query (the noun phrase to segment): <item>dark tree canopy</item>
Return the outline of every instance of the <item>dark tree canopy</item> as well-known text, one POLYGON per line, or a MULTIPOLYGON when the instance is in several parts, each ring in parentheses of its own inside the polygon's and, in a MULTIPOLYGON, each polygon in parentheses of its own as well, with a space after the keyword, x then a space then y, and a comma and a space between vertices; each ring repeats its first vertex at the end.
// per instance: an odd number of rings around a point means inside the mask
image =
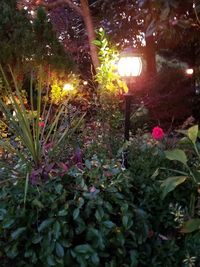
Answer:
POLYGON ((28 18, 25 10, 17 10, 16 5, 16 0, 8 0, 6 1, 0 1, 0 46, 1 47, 0 60, 3 63, 15 63, 19 59, 23 59, 30 56, 32 48, 32 41, 33 36, 32 27, 28 18))
POLYGON ((53 28, 50 20, 46 14, 44 9, 39 8, 36 13, 31 14, 26 10, 17 8, 17 0, 9 0, 7 1, 0 1, 0 45, 1 49, 0 58, 1 63, 5 64, 9 64, 14 66, 18 63, 29 64, 33 63, 40 64, 50 64, 56 67, 71 67, 72 61, 68 54, 64 50, 63 46, 59 41, 57 37, 56 33, 53 28))

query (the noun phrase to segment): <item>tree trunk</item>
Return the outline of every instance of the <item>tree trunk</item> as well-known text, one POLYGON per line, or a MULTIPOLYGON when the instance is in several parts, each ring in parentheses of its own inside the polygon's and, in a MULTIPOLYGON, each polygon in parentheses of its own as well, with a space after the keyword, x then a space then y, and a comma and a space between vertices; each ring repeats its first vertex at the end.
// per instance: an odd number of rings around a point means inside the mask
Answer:
POLYGON ((86 30, 88 37, 89 44, 91 57, 93 64, 95 68, 96 71, 99 66, 100 66, 100 64, 98 56, 98 52, 97 48, 93 43, 93 42, 96 38, 96 36, 94 26, 92 19, 91 13, 89 7, 88 0, 80 0, 81 4, 81 7, 83 15, 83 20, 85 24, 86 28, 86 30))
POLYGON ((145 38, 146 42, 146 52, 147 68, 147 74, 151 76, 157 75, 155 74, 157 73, 156 66, 156 58, 155 47, 155 43, 154 36, 152 35, 150 36, 149 36, 145 38))

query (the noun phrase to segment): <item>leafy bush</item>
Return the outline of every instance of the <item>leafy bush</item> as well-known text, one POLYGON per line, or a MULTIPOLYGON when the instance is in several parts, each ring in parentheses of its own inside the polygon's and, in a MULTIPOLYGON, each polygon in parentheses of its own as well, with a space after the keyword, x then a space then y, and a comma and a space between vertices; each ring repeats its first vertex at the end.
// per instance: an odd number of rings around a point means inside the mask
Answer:
POLYGON ((199 215, 200 209, 198 201, 199 201, 199 185, 200 181, 199 170, 200 161, 199 145, 197 141, 198 134, 199 132, 198 125, 196 125, 185 131, 179 131, 185 135, 185 138, 181 141, 185 143, 184 144, 187 155, 184 150, 179 148, 172 150, 165 151, 165 154, 168 159, 172 161, 179 162, 182 164, 182 168, 175 168, 171 171, 175 174, 169 177, 163 181, 161 185, 162 189, 162 198, 164 199, 169 193, 174 191, 178 186, 182 186, 185 182, 188 187, 189 198, 188 209, 188 216, 189 220, 187 220, 187 216, 185 216, 186 221, 182 224, 181 232, 185 233, 189 233, 194 232, 200 229, 200 222, 199 215))
MULTIPOLYGON (((71 170, 71 174, 54 180, 50 180, 44 184, 38 187, 30 186, 27 195, 27 200, 25 206, 23 199, 23 182, 19 180, 17 184, 10 187, 6 186, 1 190, 0 197, 1 201, 0 208, 0 252, 1 263, 5 266, 6 264, 14 266, 60 266, 122 266, 136 266, 137 260, 137 246, 146 242, 148 234, 148 222, 145 213, 133 204, 133 196, 129 193, 130 187, 129 180, 119 167, 114 166, 104 172, 110 171, 109 177, 98 173, 93 182, 87 181, 87 173, 89 173, 89 169, 82 170, 75 168, 71 170)), ((86 164, 93 166, 92 161, 86 164)))
MULTIPOLYGON (((153 266, 180 267, 185 256, 184 243, 184 238, 177 238, 178 233, 175 227, 174 217, 169 208, 169 202, 162 202, 160 184, 155 178, 150 176, 165 158, 157 156, 158 162, 152 157, 151 150, 135 155, 129 171, 123 170, 119 161, 113 160, 103 160, 95 156, 90 160, 85 160, 85 164, 78 167, 73 167, 62 178, 57 177, 37 186, 29 186, 25 203, 24 199, 24 180, 20 179, 14 184, 3 186, 0 191, 0 257, 2 266, 70 266, 105 266, 109 267, 128 266, 153 266)), ((187 243, 188 252, 192 243, 187 243)), ((196 238, 196 247, 199 242, 196 238)))
MULTIPOLYGON (((136 139, 131 140, 129 148, 129 168, 132 179, 132 188, 135 199, 135 204, 146 212, 151 226, 152 243, 150 256, 144 262, 154 266, 163 266, 164 261, 167 266, 198 266, 199 260, 199 253, 197 252, 200 248, 198 239, 199 235, 199 208, 198 185, 194 181, 192 175, 198 179, 198 155, 191 149, 190 145, 196 141, 198 130, 197 125, 183 132, 186 136, 183 141, 188 157, 186 158, 185 152, 179 149, 169 150, 164 153, 164 149, 168 144, 167 140, 160 142, 153 140, 149 134, 141 135, 136 139), (159 249, 159 253, 156 253, 157 248, 155 240, 156 235, 162 239, 162 245, 159 249), (161 254, 170 253, 165 261, 159 260, 161 254), (173 251, 171 251, 167 244, 173 242, 173 251), (181 247, 181 252, 174 254, 178 247, 181 247), (184 172, 185 179, 179 181, 183 176, 184 172), (187 160, 188 168, 186 166, 184 160, 187 160), (173 161, 167 161, 166 156, 173 161)), ((198 142, 195 147, 198 149, 198 142)))
POLYGON ((101 28, 98 33, 98 39, 93 42, 98 46, 99 50, 99 57, 101 65, 99 68, 95 78, 98 83, 98 98, 101 106, 101 110, 99 114, 102 121, 106 121, 111 128, 120 128, 123 120, 123 116, 121 110, 123 94, 125 91, 126 93, 128 89, 126 84, 121 78, 117 72, 117 64, 119 56, 119 52, 114 48, 112 48, 107 39, 104 30, 101 28))

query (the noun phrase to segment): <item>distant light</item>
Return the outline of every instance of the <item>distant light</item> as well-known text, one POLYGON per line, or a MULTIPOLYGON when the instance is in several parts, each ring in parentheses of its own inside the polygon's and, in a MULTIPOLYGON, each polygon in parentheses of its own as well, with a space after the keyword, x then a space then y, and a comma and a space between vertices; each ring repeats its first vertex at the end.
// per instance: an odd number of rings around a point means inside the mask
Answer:
POLYGON ((72 84, 68 83, 66 83, 63 88, 63 92, 64 90, 65 92, 74 90, 74 88, 72 84))
POLYGON ((30 13, 33 17, 35 13, 33 10, 32 11, 31 9, 30 13))
POLYGON ((87 85, 89 83, 87 81, 83 81, 83 85, 87 85))
POLYGON ((193 75, 194 73, 194 69, 193 68, 189 68, 185 70, 185 73, 188 75, 193 75))

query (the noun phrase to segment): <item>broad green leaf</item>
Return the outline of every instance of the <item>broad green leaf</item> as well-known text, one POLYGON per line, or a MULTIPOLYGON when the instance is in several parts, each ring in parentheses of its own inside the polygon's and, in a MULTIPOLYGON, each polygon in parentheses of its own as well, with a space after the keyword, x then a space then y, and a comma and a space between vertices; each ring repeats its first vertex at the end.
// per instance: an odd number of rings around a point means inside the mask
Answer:
POLYGON ((165 154, 167 158, 168 159, 173 161, 174 160, 178 161, 184 164, 185 166, 187 163, 187 157, 184 151, 179 149, 173 149, 175 150, 165 151, 165 154))
POLYGON ((161 185, 162 189, 162 198, 164 199, 169 192, 173 191, 176 187, 184 182, 185 182, 185 180, 189 177, 185 176, 173 176, 175 177, 170 177, 163 181, 161 185))
POLYGON ((195 231, 200 230, 200 219, 191 219, 187 221, 183 224, 183 225, 181 229, 181 232, 184 233, 191 233, 195 231))
POLYGON ((26 229, 26 227, 23 227, 19 228, 12 233, 11 235, 12 239, 17 239, 26 229))
POLYGON ((54 222, 54 219, 52 218, 48 218, 50 219, 47 219, 40 224, 38 228, 39 233, 40 232, 49 226, 54 222))
POLYGON ((189 128, 187 133, 188 137, 192 142, 194 144, 195 144, 198 136, 198 125, 196 125, 192 126, 191 128, 189 128))
POLYGON ((65 257, 64 256, 64 250, 61 244, 57 242, 56 245, 56 255, 61 258, 65 257))

